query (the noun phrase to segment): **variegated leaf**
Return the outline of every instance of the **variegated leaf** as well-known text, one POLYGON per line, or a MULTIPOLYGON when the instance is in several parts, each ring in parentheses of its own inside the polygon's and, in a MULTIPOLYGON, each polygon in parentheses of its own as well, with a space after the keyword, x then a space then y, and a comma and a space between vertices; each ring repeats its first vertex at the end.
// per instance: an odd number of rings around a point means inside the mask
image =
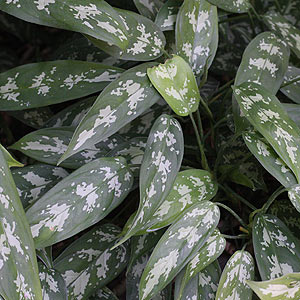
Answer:
POLYGON ((164 288, 183 268, 191 258, 193 258, 209 237, 213 232, 219 221, 220 213, 218 207, 214 204, 208 201, 203 201, 198 204, 193 205, 183 213, 181 218, 166 231, 154 249, 141 278, 140 287, 140 300, 149 300, 154 295, 164 288))
POLYGON ((280 159, 278 155, 268 143, 264 141, 262 136, 257 132, 244 132, 243 136, 245 143, 250 151, 257 159, 267 171, 279 181, 283 186, 288 187, 293 185, 297 183, 297 181, 293 173, 287 165, 280 159))
POLYGON ((283 222, 273 215, 263 214, 259 214, 254 217, 252 236, 253 234, 253 243, 255 255, 260 275, 263 281, 264 280, 274 279, 287 274, 300 271, 300 263, 299 259, 300 255, 300 243, 292 234, 283 222))
POLYGON ((247 283, 255 293, 259 296, 261 300, 281 300, 283 299, 296 300, 300 298, 300 273, 292 273, 294 274, 289 274, 276 279, 261 282, 249 281, 247 283))
POLYGON ((278 99, 271 93, 258 84, 254 83, 244 83, 237 87, 233 86, 234 95, 243 113, 254 127, 263 135, 280 157, 293 172, 299 183, 300 177, 300 130, 297 126, 288 116, 278 99))
POLYGON ((83 3, 79 0, 66 0, 62 3, 54 0, 39 0, 35 1, 31 0, 18 0, 10 1, 0 2, 0 10, 8 13, 16 17, 32 23, 75 31, 87 34, 117 46, 122 49, 126 48, 128 44, 127 32, 126 27, 119 15, 109 4, 102 0, 92 0, 87 3, 83 3))
POLYGON ((36 164, 29 166, 12 170, 12 175, 17 188, 17 190, 23 206, 25 209, 43 195, 55 185, 70 173, 60 167, 53 166, 45 164, 36 164))
POLYGON ((184 150, 183 135, 181 127, 177 120, 167 115, 161 115, 154 124, 149 135, 143 160, 140 171, 140 202, 138 210, 127 233, 119 243, 121 243, 149 225, 147 222, 151 219, 153 214, 165 199, 169 192, 180 168, 184 150))
POLYGON ((98 47, 112 56, 118 58, 125 60, 142 61, 148 61, 153 60, 159 57, 163 54, 162 50, 164 49, 166 42, 165 36, 157 25, 149 19, 136 13, 126 10, 119 9, 115 9, 122 19, 125 25, 128 32, 128 36, 129 40, 128 47, 122 51, 118 48, 102 41, 94 38, 89 39, 98 47))
POLYGON ((36 248, 46 247, 76 234, 101 220, 107 215, 123 201, 129 192, 132 185, 133 177, 124 159, 122 158, 101 158, 91 162, 78 169, 62 180, 37 201, 27 210, 26 215, 29 221, 36 248))
POLYGON ((244 13, 250 10, 251 4, 249 0, 224 0, 220 1, 216 0, 206 0, 209 2, 214 5, 223 10, 234 13, 244 13))
POLYGON ((216 300, 236 299, 251 300, 252 298, 252 290, 246 285, 246 280, 252 280, 254 277, 254 261, 250 253, 246 251, 236 251, 230 258, 227 263, 222 273, 220 281, 218 287, 216 296, 216 300))
POLYGON ((0 110, 8 111, 11 110, 22 110, 30 108, 41 107, 63 102, 85 96, 101 90, 112 81, 118 78, 122 69, 95 63, 66 60, 65 61, 43 62, 24 65, 17 67, 0 74, 0 110))
POLYGON ((2 152, 2 154, 9 168, 12 167, 23 167, 24 165, 13 158, 11 154, 0 144, 0 152, 2 152))
POLYGON ((15 299, 42 300, 42 292, 38 275, 38 269, 35 250, 29 226, 11 174, 2 151, 0 151, 0 294, 5 299, 15 299))
POLYGON ((196 76, 203 76, 205 69, 205 65, 208 69, 212 63, 216 53, 218 45, 218 20, 217 7, 204 0, 197 0, 193 1, 185 0, 178 13, 176 24, 176 45, 177 53, 189 63, 193 71, 196 76))
POLYGON ((109 289, 109 288, 105 287, 96 292, 93 296, 89 297, 88 300, 118 300, 117 296, 109 289))
POLYGON ((115 242, 120 232, 119 228, 111 223, 95 227, 76 240, 70 245, 55 259, 54 264, 55 269, 61 273, 66 283, 68 291, 68 299, 87 299, 91 296, 100 288, 104 287, 121 273, 127 265, 129 257, 128 245, 127 243, 113 250, 109 250, 115 242))
POLYGON ((162 31, 167 31, 176 29, 175 28, 175 24, 177 16, 178 11, 182 3, 182 0, 167 0, 164 4, 160 9, 155 19, 155 23, 159 26, 162 31))
POLYGON ((159 0, 133 0, 134 3, 138 10, 140 14, 152 20, 154 20, 159 10, 162 6, 163 5, 163 1, 159 0))
POLYGON ((296 103, 300 104, 300 69, 293 66, 288 66, 288 68, 285 74, 283 84, 284 85, 291 81, 298 79, 299 79, 299 81, 293 83, 285 86, 280 89, 282 93, 286 95, 289 98, 296 103))
POLYGON ((288 195, 290 200, 294 206, 297 210, 299 213, 300 211, 300 185, 298 184, 288 188, 288 195))
POLYGON ((287 21, 287 19, 279 14, 279 13, 273 11, 266 14, 263 19, 265 23, 270 29, 283 38, 283 39, 291 49, 296 55, 299 59, 300 57, 300 29, 297 28, 287 21))
POLYGON ((175 113, 181 116, 186 116, 197 110, 200 100, 200 96, 196 80, 190 67, 184 59, 179 56, 174 55, 172 59, 168 59, 165 63, 147 69, 147 73, 150 80, 154 86, 164 98, 175 113))
POLYGON ((80 151, 92 147, 97 143, 104 140, 116 132, 125 125, 133 120, 153 105, 160 97, 147 78, 146 71, 148 67, 153 66, 153 63, 145 63, 131 69, 123 73, 118 80, 116 80, 104 89, 94 104, 77 128, 70 142, 67 150, 59 161, 61 162, 67 158, 80 151))

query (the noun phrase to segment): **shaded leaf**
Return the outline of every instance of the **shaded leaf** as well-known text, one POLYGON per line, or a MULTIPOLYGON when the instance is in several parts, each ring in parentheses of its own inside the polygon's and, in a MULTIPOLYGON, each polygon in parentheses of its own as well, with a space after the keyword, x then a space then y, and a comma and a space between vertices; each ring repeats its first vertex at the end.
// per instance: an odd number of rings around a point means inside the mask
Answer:
POLYGON ((288 188, 288 195, 290 200, 298 212, 300 212, 300 185, 298 184, 295 185, 288 188))
POLYGON ((2 152, 3 157, 7 164, 9 168, 12 167, 23 167, 24 165, 13 158, 11 154, 0 144, 0 152, 2 152))
POLYGON ((282 103, 283 106, 286 111, 291 119, 296 123, 299 128, 300 126, 300 106, 299 104, 287 103, 282 103))
POLYGON ((167 31, 176 29, 175 28, 175 24, 177 16, 178 11, 182 3, 182 0, 167 0, 160 9, 157 14, 155 20, 156 25, 158 25, 162 31, 167 31))
POLYGON ((150 19, 154 20, 154 19, 157 14, 157 13, 163 4, 163 1, 159 0, 133 0, 134 3, 138 10, 140 14, 150 19))
POLYGON ((221 1, 215 0, 206 0, 221 9, 229 12, 236 13, 244 13, 250 10, 251 4, 249 0, 225 0, 221 1))
POLYGON ((89 300, 118 300, 118 298, 116 296, 109 288, 105 287, 97 291, 94 295, 89 298, 89 300))
POLYGON ((283 84, 284 85, 291 81, 298 79, 299 79, 299 81, 293 83, 281 88, 280 91, 290 99, 296 103, 300 104, 300 95, 299 97, 300 92, 300 68, 297 68, 292 66, 288 66, 288 68, 285 74, 283 84))

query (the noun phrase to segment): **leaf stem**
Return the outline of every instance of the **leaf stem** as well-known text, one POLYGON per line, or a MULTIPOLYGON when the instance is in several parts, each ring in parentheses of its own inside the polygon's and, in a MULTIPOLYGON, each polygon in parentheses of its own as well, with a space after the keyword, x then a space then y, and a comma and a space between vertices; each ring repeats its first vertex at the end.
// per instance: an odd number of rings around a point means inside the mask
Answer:
POLYGON ((277 1, 279 0, 275 0, 275 3, 276 7, 280 14, 282 14, 282 10, 279 2, 277 1))
POLYGON ((227 235, 222 233, 222 236, 227 239, 242 239, 249 238, 249 235, 245 234, 237 235, 239 236, 227 235))
POLYGON ((204 99, 200 96, 200 102, 204 108, 212 122, 214 120, 213 115, 210 109, 209 108, 208 104, 206 103, 204 99))
POLYGON ((280 88, 282 88, 297 82, 300 81, 300 76, 296 78, 281 85, 280 88))
POLYGON ((160 49, 167 58, 171 59, 172 57, 165 49, 161 48, 160 49))
POLYGON ((251 7, 251 8, 257 19, 261 21, 262 19, 262 18, 256 11, 253 5, 251 4, 250 3, 251 7))
POLYGON ((228 18, 221 20, 218 22, 219 24, 233 21, 241 20, 249 18, 250 17, 246 14, 244 14, 242 15, 236 16, 228 18))

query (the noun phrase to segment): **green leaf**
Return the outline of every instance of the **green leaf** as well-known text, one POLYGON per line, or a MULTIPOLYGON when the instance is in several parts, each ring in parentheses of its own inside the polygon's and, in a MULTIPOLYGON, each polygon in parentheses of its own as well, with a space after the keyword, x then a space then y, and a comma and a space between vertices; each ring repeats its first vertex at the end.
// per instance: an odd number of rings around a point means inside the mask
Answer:
POLYGON ((30 207, 27 211, 26 215, 29 221, 31 227, 31 231, 35 241, 36 248, 40 248, 48 246, 70 237, 96 223, 102 219, 107 215, 123 201, 129 192, 132 184, 132 175, 123 158, 100 158, 89 163, 78 169, 62 180, 30 207))
POLYGON ((136 13, 126 10, 119 9, 115 9, 122 19, 125 25, 128 32, 128 36, 129 40, 128 47, 122 51, 118 48, 109 44, 93 38, 89 38, 95 45, 112 56, 118 58, 125 60, 142 61, 146 61, 153 60, 159 57, 163 54, 162 50, 164 49, 166 42, 165 36, 157 25, 153 22, 147 18, 136 13))
POLYGON ((246 280, 250 280, 254 278, 254 261, 250 253, 243 251, 236 251, 230 258, 226 264, 221 276, 216 296, 216 300, 236 299, 251 300, 252 298, 252 291, 246 284, 246 280))
POLYGON ((148 1, 142 0, 133 0, 134 3, 138 10, 140 14, 150 19, 154 20, 154 19, 162 5, 163 5, 163 1, 159 0, 146 0, 148 1))
POLYGON ((149 219, 151 219, 153 214, 167 196, 171 188, 179 169, 180 168, 184 150, 183 135, 181 127, 177 120, 167 115, 161 115, 154 124, 149 135, 143 160, 140 171, 140 201, 138 210, 127 233, 119 243, 120 244, 138 232, 142 229, 147 229, 149 219))
POLYGON ((102 0, 92 0, 88 2, 88 4, 78 0, 66 0, 61 3, 54 0, 46 1, 38 1, 18 0, 16 1, 11 1, 1 2, 0 9, 1 10, 25 21, 42 25, 75 31, 82 33, 88 34, 94 37, 117 46, 122 49, 126 48, 128 44, 127 32, 126 27, 118 13, 107 3, 102 0))
POLYGON ((280 89, 280 91, 290 99, 296 103, 300 104, 300 69, 293 66, 288 66, 288 68, 285 74, 283 84, 284 85, 291 81, 298 79, 299 79, 299 81, 293 83, 285 86, 280 89))
POLYGON ((155 91, 146 75, 146 71, 148 67, 153 66, 153 63, 146 63, 130 69, 122 74, 118 80, 116 80, 103 90, 92 107, 76 129, 68 148, 60 160, 60 163, 67 158, 80 151, 92 147, 97 143, 104 140, 116 132, 125 125, 133 120, 153 105, 160 98, 159 94, 155 91))
POLYGON ((42 292, 38 275, 38 269, 34 245, 29 226, 11 174, 2 151, 0 151, 0 246, 0 295, 6 300, 17 299, 42 300, 42 292))
POLYGON ((257 132, 245 132, 243 135, 244 141, 250 151, 257 159, 267 171, 279 181, 283 186, 288 187, 293 185, 297 183, 297 181, 293 173, 289 167, 280 159, 278 155, 273 149, 270 144, 263 140, 263 137, 257 132))
POLYGON ((298 184, 295 185, 288 188, 288 196, 291 202, 297 210, 299 213, 300 211, 300 185, 298 184))
POLYGON ((90 300, 118 300, 118 298, 116 296, 109 288, 105 287, 103 288, 98 290, 94 295, 87 299, 90 300))
POLYGON ((14 159, 10 153, 0 144, 0 152, 2 152, 2 154, 9 168, 12 167, 22 167, 25 165, 21 163, 14 159))
POLYGON ((229 12, 236 13, 243 13, 248 12, 251 6, 251 4, 249 0, 224 0, 220 1, 216 0, 207 0, 207 1, 221 9, 229 12))
POLYGON ((278 13, 273 11, 268 13, 264 16, 263 20, 268 27, 282 38, 296 55, 299 59, 300 57, 300 30, 288 22, 286 18, 282 16, 278 13))
POLYGON ((87 299, 91 296, 99 289, 104 287, 121 273, 127 265, 129 256, 128 245, 127 243, 113 250, 109 250, 115 242, 120 232, 119 228, 111 223, 95 227, 76 240, 70 245, 55 259, 54 264, 55 269, 61 273, 66 283, 68 291, 68 299, 87 299))
POLYGON ((203 201, 198 204, 196 204, 186 210, 178 221, 171 226, 164 234, 154 249, 141 278, 140 287, 140 300, 147 300, 156 294, 166 286, 197 253, 215 229, 219 221, 220 213, 218 207, 214 204, 208 201, 203 201))
POLYGON ((216 195, 218 188, 217 183, 213 180, 212 176, 208 171, 197 169, 189 169, 178 173, 170 192, 164 201, 155 212, 149 222, 155 224, 151 226, 151 230, 158 229, 169 225, 187 208, 194 204, 204 200, 211 200, 216 195))
POLYGON ((258 296, 263 300, 280 300, 285 299, 296 300, 300 298, 300 273, 292 273, 294 274, 289 274, 276 279, 265 281, 259 282, 251 281, 247 281, 247 283, 258 296))
POLYGON ((253 126, 263 135, 280 157, 293 172, 299 183, 300 177, 300 130, 297 126, 288 116, 278 99, 271 93, 256 83, 244 83, 237 87, 233 87, 234 95, 243 113, 253 126))
POLYGON ((147 73, 150 80, 154 86, 164 98, 175 113, 181 116, 186 116, 197 110, 200 100, 200 96, 196 81, 196 80, 190 67, 181 56, 174 55, 172 59, 168 59, 165 63, 151 68, 148 68, 147 73))
POLYGON ((67 171, 60 167, 53 166, 44 164, 37 164, 29 166, 12 170, 12 175, 17 188, 18 193, 24 208, 25 209, 43 195, 61 180, 68 175, 67 171))
POLYGON ((158 25, 161 30, 164 31, 174 30, 175 28, 175 24, 177 16, 178 11, 182 3, 182 0, 167 0, 160 9, 155 19, 155 24, 158 25))
POLYGON ((63 102, 81 97, 100 91, 109 83, 119 77, 121 69, 96 63, 68 60, 63 61, 43 62, 24 65, 14 68, 0 74, 0 110, 4 111, 15 110, 22 110, 30 108, 41 107, 63 102))
POLYGON ((178 13, 176 24, 176 45, 177 53, 189 63, 193 71, 196 76, 202 76, 205 70, 205 66, 210 67, 217 51, 218 43, 218 20, 217 7, 204 0, 197 0, 193 1, 185 0, 178 13))
POLYGON ((254 219, 252 232, 253 238, 253 243, 255 255, 260 275, 263 280, 274 279, 287 274, 300 271, 300 263, 299 259, 300 255, 300 243, 292 234, 283 222, 273 215, 263 214, 257 214, 254 219))
POLYGON ((283 106, 286 111, 291 119, 296 123, 299 128, 300 126, 300 106, 299 104, 289 103, 282 103, 283 106))

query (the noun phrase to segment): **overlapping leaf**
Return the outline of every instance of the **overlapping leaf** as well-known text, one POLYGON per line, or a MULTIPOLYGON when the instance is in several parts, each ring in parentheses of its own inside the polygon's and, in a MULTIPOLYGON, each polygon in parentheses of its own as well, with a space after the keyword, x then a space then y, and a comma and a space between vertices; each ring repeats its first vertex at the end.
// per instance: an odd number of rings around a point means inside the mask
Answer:
POLYGON ((294 206, 297 210, 299 213, 300 211, 300 185, 298 184, 296 184, 288 189, 288 194, 289 198, 294 206))
POLYGON ((141 278, 140 289, 140 300, 147 300, 164 288, 182 269, 190 259, 194 257, 198 251, 213 232, 219 221, 220 213, 218 207, 209 201, 203 201, 198 204, 196 204, 187 209, 180 219, 169 228, 164 234, 154 249, 141 278))
POLYGON ((255 255, 260 275, 263 280, 274 279, 287 274, 300 271, 300 263, 299 259, 300 255, 300 246, 299 242, 292 234, 283 222, 274 216, 265 214, 259 214, 255 216, 253 224, 253 243, 255 255))
POLYGON ((182 116, 186 116, 197 110, 200 100, 200 96, 196 80, 190 67, 184 59, 179 56, 174 55, 172 59, 168 59, 165 63, 151 68, 148 68, 147 73, 152 83, 176 114, 182 116))
POLYGON ((34 245, 27 220, 11 174, 2 151, 0 151, 0 293, 4 299, 17 299, 42 300, 42 292, 38 275, 38 269, 34 245))
POLYGON ((142 0, 133 0, 135 5, 137 8, 140 14, 143 15, 148 18, 154 20, 159 10, 163 4, 163 1, 159 0, 146 0, 148 1, 142 0))
POLYGON ((169 0, 164 3, 164 4, 160 9, 155 19, 155 23, 159 26, 162 31, 167 31, 175 29, 175 24, 177 16, 178 11, 182 3, 182 0, 169 0))
POLYGON ((68 291, 68 299, 87 299, 95 293, 99 288, 103 288, 123 271, 127 264, 129 256, 128 245, 127 243, 113 250, 110 249, 117 238, 120 231, 117 226, 110 224, 106 224, 95 227, 75 241, 66 249, 62 253, 59 257, 55 259, 54 264, 55 269, 61 273, 66 283, 68 291))
POLYGON ((123 201, 129 192, 131 187, 133 178, 129 168, 123 158, 101 158, 91 162, 78 169, 62 180, 29 208, 26 214, 30 224, 33 237, 37 248, 46 247, 76 234, 101 220, 123 201))
POLYGON ((235 97, 240 106, 241 110, 253 126, 263 135, 280 157, 293 172, 299 183, 300 177, 300 130, 297 126, 288 116, 278 99, 271 93, 256 83, 244 83, 237 87, 233 87, 235 97))
POLYGON ((9 168, 12 167, 23 167, 24 165, 13 158, 11 154, 0 144, 0 152, 2 152, 2 154, 9 168))
POLYGON ((118 300, 118 298, 116 296, 109 288, 105 287, 99 290, 92 296, 87 299, 91 300, 118 300))
POLYGON ((296 123, 299 128, 300 126, 300 106, 299 104, 287 103, 282 103, 283 106, 286 111, 291 119, 296 123))
POLYGON ((178 13, 176 24, 176 45, 177 53, 185 59, 191 66, 195 75, 200 76, 204 74, 205 66, 208 68, 211 65, 216 53, 218 45, 218 22, 217 7, 204 0, 199 0, 193 1, 185 0, 178 13))
POLYGON ((155 91, 146 75, 146 71, 148 67, 153 66, 153 63, 146 63, 130 69, 122 74, 119 79, 110 84, 100 95, 92 107, 76 129, 68 148, 61 159, 61 161, 82 150, 92 147, 97 143, 104 140, 116 132, 125 125, 137 117, 153 105, 160 98, 159 94, 155 91))
POLYGON ((215 0, 206 0, 221 9, 229 12, 236 13, 244 13, 250 10, 251 4, 249 0, 225 0, 221 1, 215 0))
POLYGON ((23 0, 18 0, 10 1, 0 2, 0 10, 4 11, 16 17, 32 23, 70 30, 88 34, 94 37, 115 45, 123 50, 128 46, 128 41, 126 27, 119 15, 109 4, 102 0, 91 0, 88 4, 84 3, 80 0, 67 0, 58 3, 54 0, 41 1, 23 0))
POLYGON ((252 290, 246 285, 246 280, 252 280, 254 277, 254 261, 250 253, 246 251, 236 251, 230 258, 227 263, 222 273, 217 292, 215 300, 237 299, 250 300, 252 299, 252 290))
POLYGON ((41 107, 74 99, 88 95, 101 90, 112 81, 118 78, 122 69, 95 63, 78 61, 66 60, 65 61, 43 62, 24 65, 12 69, 0 74, 0 110, 8 111, 11 110, 22 110, 30 108, 41 107))
POLYGON ((281 92, 287 96, 289 98, 296 103, 300 104, 300 95, 299 97, 300 91, 300 69, 293 66, 288 66, 288 68, 285 74, 284 78, 283 85, 287 84, 292 81, 299 79, 299 81, 294 82, 281 88, 281 92))

